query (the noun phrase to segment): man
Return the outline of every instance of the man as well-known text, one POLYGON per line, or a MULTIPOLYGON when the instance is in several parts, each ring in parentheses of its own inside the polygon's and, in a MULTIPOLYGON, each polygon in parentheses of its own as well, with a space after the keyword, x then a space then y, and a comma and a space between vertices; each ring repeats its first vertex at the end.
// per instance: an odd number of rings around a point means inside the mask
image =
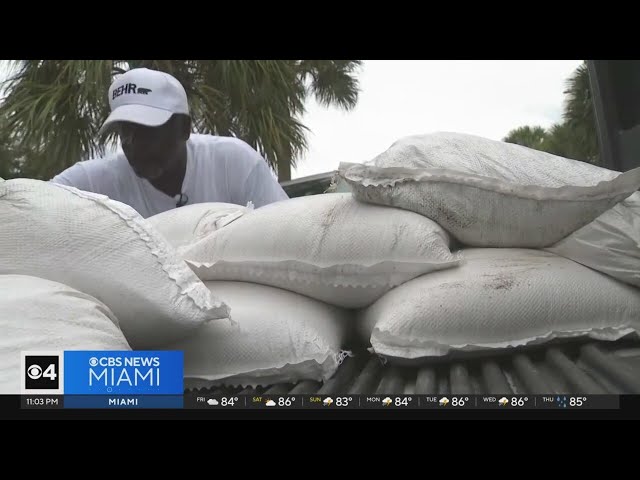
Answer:
POLYGON ((191 122, 186 92, 178 80, 163 72, 141 68, 128 71, 113 82, 109 90, 111 113, 100 132, 116 129, 121 141, 122 151, 103 158, 79 162, 53 178, 53 182, 101 194, 131 206, 145 218, 187 204, 210 202, 221 202, 245 205, 251 200, 256 208, 277 201, 287 199, 287 195, 272 175, 267 164, 258 152, 241 140, 231 137, 191 134, 191 122))

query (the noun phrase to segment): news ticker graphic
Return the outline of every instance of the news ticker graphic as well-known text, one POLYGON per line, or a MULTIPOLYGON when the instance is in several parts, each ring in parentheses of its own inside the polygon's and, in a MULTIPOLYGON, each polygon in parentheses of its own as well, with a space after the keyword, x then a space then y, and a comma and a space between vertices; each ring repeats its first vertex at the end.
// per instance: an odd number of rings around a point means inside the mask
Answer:
POLYGON ((96 408, 100 409, 117 408, 163 408, 224 410, 233 409, 261 409, 265 410, 286 409, 320 410, 369 409, 388 410, 411 409, 434 410, 609 410, 620 408, 620 398, 616 395, 421 395, 237 395, 208 395, 189 393, 182 395, 23 395, 21 399, 21 408, 57 409, 96 408))
POLYGON ((141 408, 190 409, 399 409, 479 410, 550 409, 620 409, 620 397, 613 395, 479 395, 282 395, 209 395, 184 392, 184 363, 182 351, 30 351, 21 353, 22 377, 21 408, 54 409, 62 408, 77 409, 141 408))
POLYGON ((126 395, 138 397, 161 396, 182 396, 184 392, 183 383, 183 351, 30 351, 21 353, 22 383, 20 392, 24 395, 65 395, 67 402, 73 403, 72 396, 119 396, 126 395))

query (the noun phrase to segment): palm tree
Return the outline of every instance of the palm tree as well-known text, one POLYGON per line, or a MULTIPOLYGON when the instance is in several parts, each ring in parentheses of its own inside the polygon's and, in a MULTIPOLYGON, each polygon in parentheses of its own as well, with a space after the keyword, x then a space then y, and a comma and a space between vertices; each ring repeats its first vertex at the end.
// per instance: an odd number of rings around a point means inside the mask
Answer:
POLYGON ((575 133, 567 121, 554 124, 549 128, 547 138, 542 150, 567 158, 585 161, 589 160, 584 153, 582 145, 578 142, 575 133))
POLYGON ((547 139, 547 133, 544 128, 537 126, 532 127, 528 126, 523 126, 510 131, 503 140, 505 142, 512 143, 540 150, 542 149, 547 139))
POLYGON ((587 65, 584 61, 574 72, 568 80, 567 84, 563 118, 573 140, 572 144, 575 156, 582 160, 592 163, 599 163, 599 147, 595 114, 587 65))
POLYGON ((114 77, 130 68, 147 67, 168 72, 182 82, 188 94, 194 127, 198 132, 235 136, 246 141, 260 152, 281 180, 288 180, 297 158, 307 148, 306 135, 307 128, 299 120, 304 112, 306 100, 312 95, 323 105, 349 110, 357 104, 359 90, 357 73, 361 60, 332 60, 314 61, 292 60, 228 61, 172 60, 90 60, 84 61, 24 60, 12 63, 16 74, 6 83, 6 95, 0 107, 0 118, 5 118, 7 143, 23 146, 29 155, 20 162, 36 178, 47 179, 80 160, 104 154, 106 146, 115 145, 114 136, 98 137, 98 131, 109 112, 107 92, 114 77))
POLYGON ((576 69, 566 82, 565 99, 563 111, 563 122, 552 125, 547 131, 538 126, 534 127, 524 126, 510 131, 503 141, 511 143, 515 143, 569 158, 599 164, 599 149, 594 109, 587 66, 585 62, 576 69))

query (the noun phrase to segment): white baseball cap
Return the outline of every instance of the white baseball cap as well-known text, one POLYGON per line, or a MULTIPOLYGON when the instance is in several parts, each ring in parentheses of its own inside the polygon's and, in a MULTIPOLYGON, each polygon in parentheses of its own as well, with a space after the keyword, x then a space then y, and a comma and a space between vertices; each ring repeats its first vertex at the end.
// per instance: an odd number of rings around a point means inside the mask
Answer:
POLYGON ((136 68, 128 71, 115 80, 109 88, 109 102, 111 109, 111 113, 101 128, 100 133, 103 133, 116 122, 125 121, 152 127, 159 126, 167 122, 173 114, 189 114, 189 109, 187 97, 184 87, 177 79, 166 73, 145 68, 136 68))

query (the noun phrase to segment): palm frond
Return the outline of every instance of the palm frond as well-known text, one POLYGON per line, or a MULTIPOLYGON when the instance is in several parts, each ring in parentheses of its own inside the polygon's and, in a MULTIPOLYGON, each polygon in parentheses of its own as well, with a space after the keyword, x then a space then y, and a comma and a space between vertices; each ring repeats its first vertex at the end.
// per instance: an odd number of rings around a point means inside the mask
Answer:
POLYGON ((327 60, 323 61, 301 61, 299 67, 302 76, 311 78, 310 89, 320 104, 327 106, 335 105, 345 110, 351 110, 357 103, 359 92, 359 83, 356 75, 361 65, 361 61, 349 60, 327 60))
MULTIPOLYGON (((106 148, 115 144, 115 136, 100 137, 97 132, 109 113, 107 93, 113 79, 131 68, 144 67, 169 72, 184 85, 189 99, 194 129, 203 133, 235 136, 244 140, 259 151, 273 169, 290 168, 307 148, 306 134, 308 130, 301 122, 308 95, 312 94, 324 105, 350 110, 356 104, 359 90, 356 73, 361 61, 342 61, 260 60, 256 61, 218 60, 214 61, 190 60, 20 60, 10 64, 12 74, 4 84, 4 98, 0 107, 0 118, 6 119, 2 128, 7 142, 25 149, 17 163, 22 172, 46 180, 79 160, 103 154, 106 148)), ((0 159, 18 155, 14 150, 0 159)))
POLYGON ((599 148, 596 123, 588 69, 585 62, 579 66, 567 81, 566 95, 563 116, 566 127, 575 140, 575 154, 579 159, 593 163, 597 163, 599 159, 599 148))
POLYGON ((107 92, 111 81, 112 61, 74 61, 30 60, 21 62, 18 73, 9 81, 6 98, 0 107, 0 116, 6 117, 6 126, 12 139, 19 142, 36 156, 46 155, 47 160, 36 169, 37 175, 45 180, 80 160, 92 156, 103 154, 106 140, 97 138, 98 129, 108 114, 107 92))

